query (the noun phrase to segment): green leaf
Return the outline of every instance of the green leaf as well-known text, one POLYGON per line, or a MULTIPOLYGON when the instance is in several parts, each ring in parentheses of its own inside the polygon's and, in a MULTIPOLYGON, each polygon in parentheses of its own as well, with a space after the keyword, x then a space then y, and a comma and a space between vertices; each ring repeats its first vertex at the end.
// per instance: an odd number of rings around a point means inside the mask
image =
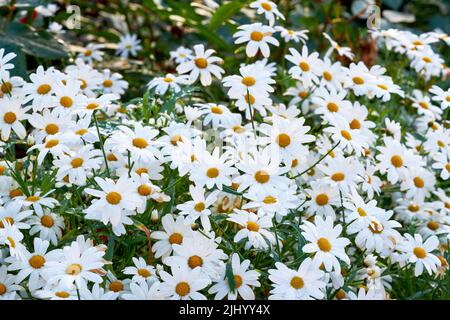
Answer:
POLYGON ((235 286, 234 275, 232 269, 231 262, 228 262, 226 266, 226 278, 227 278, 231 293, 235 291, 235 286))
POLYGON ((230 2, 223 5, 218 8, 214 13, 210 21, 209 26, 210 31, 216 29, 226 21, 234 15, 239 12, 246 3, 247 2, 243 1, 236 0, 231 2, 230 2))
POLYGON ((52 35, 45 31, 36 31, 30 28, 29 26, 15 22, 8 24, 4 30, 0 31, 0 37, 3 41, 20 47, 23 52, 29 55, 41 58, 50 59, 61 59, 68 58, 68 51, 62 43, 55 39, 52 35))

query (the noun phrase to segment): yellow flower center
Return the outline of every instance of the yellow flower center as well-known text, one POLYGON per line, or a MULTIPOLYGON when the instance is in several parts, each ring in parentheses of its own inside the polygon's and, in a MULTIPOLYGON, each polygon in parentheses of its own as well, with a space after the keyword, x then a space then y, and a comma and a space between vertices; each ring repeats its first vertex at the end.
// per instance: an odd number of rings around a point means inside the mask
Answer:
POLYGON ((7 290, 6 286, 2 283, 0 283, 0 296, 6 293, 7 290))
POLYGON ((4 122, 8 124, 13 124, 17 119, 17 117, 15 113, 11 112, 6 112, 3 117, 4 122))
POLYGON ((257 182, 263 184, 267 183, 270 179, 270 175, 265 171, 263 170, 259 170, 255 173, 254 177, 257 182))
POLYGON ((423 248, 419 247, 415 247, 413 251, 414 255, 416 255, 416 257, 420 259, 424 259, 426 256, 426 252, 423 248))
POLYGON ((51 216, 47 215, 43 215, 41 218, 41 223, 44 227, 51 228, 54 224, 54 220, 51 216))
POLYGON ((290 145, 291 141, 291 139, 289 135, 285 133, 282 133, 277 136, 276 141, 280 147, 284 148, 290 145))
POLYGON ((248 104, 253 105, 255 102, 256 101, 254 96, 250 94, 246 94, 244 97, 245 100, 248 104))
POLYGON ((40 85, 37 89, 37 93, 41 95, 45 95, 49 93, 51 90, 52 89, 50 85, 46 84, 44 84, 40 85))
POLYGON ((205 204, 203 202, 199 202, 195 204, 194 209, 198 212, 203 212, 201 211, 205 210, 205 204))
POLYGON ((13 87, 11 83, 9 82, 3 82, 0 87, 0 90, 4 93, 8 94, 11 93, 13 87))
POLYGON ((325 238, 319 238, 317 242, 318 246, 321 251, 328 252, 331 250, 331 244, 329 240, 325 238))
POLYGON ((353 130, 359 129, 361 128, 361 124, 357 119, 353 119, 350 123, 350 128, 353 130))
POLYGON ((304 282, 302 278, 298 276, 294 276, 291 280, 290 283, 291 287, 298 290, 299 289, 303 288, 304 284, 304 282))
POLYGON ((364 79, 360 77, 353 77, 352 79, 355 84, 360 85, 364 84, 364 79))
POLYGON ((262 8, 267 11, 271 11, 272 10, 272 6, 267 2, 262 2, 261 5, 262 8))
POLYGON ((86 129, 80 129, 75 132, 76 134, 81 136, 87 133, 89 131, 86 129))
POLYGON ((200 266, 200 268, 203 264, 203 262, 202 258, 196 255, 195 255, 188 258, 188 264, 191 269, 193 269, 200 266))
POLYGON ((119 204, 122 199, 122 196, 117 192, 109 192, 106 196, 106 198, 107 202, 113 205, 115 205, 119 204))
POLYGON ((329 198, 327 194, 323 193, 317 195, 315 200, 318 205, 323 206, 327 205, 329 201, 329 198))
POLYGON ((245 132, 245 129, 239 125, 237 125, 232 128, 232 129, 234 132, 239 134, 245 132))
POLYGON ((394 167, 398 168, 403 166, 403 160, 399 155, 395 155, 391 157, 391 163, 394 167))
POLYGON ((439 223, 435 221, 429 221, 427 224, 427 226, 429 229, 434 231, 438 229, 439 227, 439 223))
POLYGON ((377 86, 382 89, 384 90, 388 90, 388 87, 386 85, 382 84, 378 84, 377 86))
POLYGON ((195 64, 198 68, 203 69, 205 69, 208 65, 208 61, 204 58, 198 58, 196 59, 195 60, 195 64))
POLYGON ((64 108, 68 108, 72 107, 73 103, 73 99, 67 96, 64 96, 60 98, 60 103, 64 108))
POLYGON ((40 269, 45 263, 45 258, 40 255, 33 255, 29 260, 29 264, 35 269, 40 269))
POLYGON ((418 188, 423 188, 425 183, 424 184, 424 180, 420 177, 416 177, 412 180, 414 181, 414 185, 418 188))
POLYGON ((175 146, 180 142, 182 142, 182 136, 178 134, 176 134, 172 136, 170 141, 172 145, 176 145, 175 146))
POLYGON ((190 290, 190 287, 188 283, 186 282, 181 282, 177 284, 175 289, 176 293, 180 296, 183 297, 189 294, 190 290))
POLYGON ((123 286, 122 282, 118 281, 112 281, 109 286, 109 289, 114 292, 119 292, 123 290, 124 288, 124 284, 123 286))
POLYGON ((74 168, 78 168, 82 166, 84 162, 85 161, 81 158, 74 158, 71 162, 72 167, 74 168))
POLYGON ((212 179, 218 177, 219 175, 219 170, 217 168, 213 167, 211 168, 209 168, 206 173, 207 176, 212 179))
POLYGON ((333 80, 331 79, 333 78, 331 73, 327 71, 325 71, 324 73, 323 71, 323 76, 325 80, 329 81, 333 80))
POLYGON ((249 231, 258 232, 260 227, 259 227, 258 223, 252 221, 248 221, 247 224, 247 228, 249 231))
POLYGON ((81 273, 82 269, 81 265, 79 264, 74 264, 76 263, 69 265, 66 269, 66 274, 73 275, 77 275, 81 273))
POLYGON ((423 57, 422 60, 427 63, 431 63, 433 61, 428 57, 423 57))
POLYGON ((59 128, 58 125, 54 124, 48 124, 45 128, 46 133, 50 135, 54 135, 59 132, 59 128))
POLYGON ((37 196, 30 196, 25 199, 30 202, 35 202, 41 199, 37 196))
POLYGON ((167 83, 172 83, 173 81, 173 79, 169 77, 166 77, 162 80, 167 83))
POLYGON ((357 210, 358 214, 362 217, 368 216, 367 215, 366 211, 362 208, 358 207, 357 210))
POLYGON ((64 291, 59 291, 54 294, 57 296, 57 297, 65 299, 69 297, 71 295, 68 292, 64 291))
POLYGON ((47 142, 46 143, 45 147, 48 148, 52 148, 58 145, 59 144, 59 140, 53 139, 51 140, 50 140, 47 142))
POLYGON ((13 225, 14 223, 14 219, 11 217, 6 217, 0 220, 0 228, 4 228, 4 225, 3 220, 5 220, 8 224, 13 225))
POLYGON ((109 88, 113 86, 113 84, 112 80, 108 79, 107 79, 103 81, 103 86, 107 88, 109 88))
POLYGON ((268 204, 272 204, 277 203, 277 199, 275 197, 271 196, 267 196, 263 199, 263 203, 268 204))
POLYGON ((96 103, 92 103, 94 102, 88 104, 88 106, 87 104, 85 108, 88 110, 93 110, 98 108, 100 106, 96 103))
POLYGON ((251 40, 258 42, 262 40, 264 36, 263 33, 262 33, 258 31, 253 31, 250 36, 251 40))
POLYGON ((339 108, 337 104, 332 102, 331 102, 327 104, 327 109, 331 112, 338 112, 339 108))
POLYGON ((304 72, 308 72, 310 69, 310 67, 308 63, 303 61, 299 63, 299 65, 300 69, 304 72))
POLYGON ((332 180, 336 182, 339 182, 344 180, 345 178, 345 174, 341 172, 336 172, 338 173, 334 173, 331 177, 332 180))
POLYGON ((148 146, 148 142, 143 138, 134 138, 132 141, 133 146, 142 149, 144 149, 148 146))
POLYGON ((138 270, 138 274, 141 276, 145 278, 149 278, 147 277, 151 276, 151 274, 149 270, 145 268, 141 268, 139 269, 138 270))
POLYGON ((346 130, 341 130, 341 134, 343 138, 344 136, 344 138, 349 141, 352 140, 352 137, 350 133, 346 130))
POLYGON ((245 85, 245 86, 250 87, 254 85, 255 85, 256 81, 255 77, 247 76, 243 78, 241 82, 245 85))
POLYGON ((169 243, 172 244, 181 244, 183 240, 183 236, 179 233, 174 233, 169 236, 169 243))
POLYGON ((142 196, 147 196, 151 194, 153 190, 152 189, 150 186, 143 184, 144 185, 140 185, 137 190, 138 190, 138 193, 142 196))
POLYGON ((135 170, 135 173, 139 175, 140 177, 143 174, 148 174, 148 172, 149 172, 147 168, 139 168, 135 170))
POLYGON ((373 221, 369 224, 369 228, 372 233, 377 234, 381 234, 384 229, 383 225, 379 223, 375 222, 377 221, 373 221))
POLYGON ((218 106, 214 106, 211 108, 211 112, 215 114, 223 114, 223 110, 219 107, 218 106))
POLYGON ((107 160, 111 162, 117 161, 118 160, 116 156, 114 154, 110 153, 107 155, 107 160))

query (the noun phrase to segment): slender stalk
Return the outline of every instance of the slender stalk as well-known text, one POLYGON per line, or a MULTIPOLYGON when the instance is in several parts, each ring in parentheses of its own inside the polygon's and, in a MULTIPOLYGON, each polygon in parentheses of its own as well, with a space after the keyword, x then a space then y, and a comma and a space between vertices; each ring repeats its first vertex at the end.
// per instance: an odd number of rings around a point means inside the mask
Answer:
POLYGON ((106 153, 104 149, 103 137, 101 135, 96 116, 96 111, 94 111, 93 116, 94 121, 99 139, 100 145, 105 162, 106 169, 107 173, 107 176, 110 177, 110 172, 108 164, 108 159, 107 161, 106 153))
POLYGON ((312 169, 318 164, 326 157, 338 146, 340 142, 338 142, 324 155, 317 160, 313 165, 303 171, 292 178, 293 179, 295 179, 299 177, 312 169))

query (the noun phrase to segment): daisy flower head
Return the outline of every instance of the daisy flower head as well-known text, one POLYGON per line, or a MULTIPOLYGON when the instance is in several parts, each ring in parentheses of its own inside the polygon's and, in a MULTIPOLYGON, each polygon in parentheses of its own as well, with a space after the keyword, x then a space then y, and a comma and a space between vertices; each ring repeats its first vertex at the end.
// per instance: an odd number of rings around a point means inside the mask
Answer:
POLYGON ((263 25, 262 23, 252 23, 254 24, 243 25, 238 27, 239 31, 234 34, 233 37, 236 38, 235 43, 238 44, 247 43, 246 48, 246 55, 249 57, 253 57, 260 51, 262 55, 266 58, 270 56, 270 49, 269 44, 276 46, 279 46, 279 41, 272 36, 275 31, 272 27, 263 25))
POLYGON ((111 93, 119 96, 125 93, 129 86, 128 82, 124 80, 122 75, 118 73, 111 72, 111 70, 107 69, 106 68, 103 72, 102 77, 101 84, 100 86, 104 93, 106 94, 111 93))
POLYGON ((134 57, 137 56, 138 51, 142 49, 142 46, 140 45, 141 41, 137 36, 136 34, 125 34, 120 36, 120 40, 117 47, 116 54, 120 55, 121 57, 126 59, 130 56, 134 57))
POLYGON ((186 62, 192 58, 193 51, 190 49, 181 46, 176 49, 177 50, 171 51, 170 52, 170 59, 175 61, 176 64, 180 64, 186 62))
POLYGON ((238 254, 234 253, 231 257, 231 268, 233 276, 234 290, 231 290, 230 281, 226 274, 226 268, 222 267, 222 273, 221 280, 210 287, 207 293, 215 294, 214 300, 222 300, 225 296, 229 300, 236 300, 239 296, 246 300, 254 300, 255 296, 252 287, 260 287, 260 282, 258 281, 259 273, 254 270, 248 270, 250 266, 250 260, 245 260, 241 262, 238 254))
POLYGON ((104 48, 105 47, 101 44, 89 43, 83 50, 83 51, 78 54, 78 58, 79 58, 83 59, 86 63, 91 64, 102 61, 103 59, 104 52, 100 50, 104 48))
POLYGON ((202 293, 197 292, 203 289, 211 283, 210 279, 203 274, 201 269, 199 268, 190 269, 186 267, 182 268, 176 267, 171 268, 172 274, 165 271, 160 271, 161 282, 160 289, 161 294, 165 299, 176 300, 206 300, 206 297, 202 293))
POLYGON ((156 273, 156 269, 152 266, 147 264, 142 257, 137 258, 133 257, 132 259, 134 266, 126 267, 123 271, 124 274, 134 276, 131 278, 132 283, 146 282, 150 285, 158 280, 156 273))
POLYGON ((96 247, 84 247, 76 241, 72 241, 69 245, 62 248, 58 258, 54 260, 48 261, 43 274, 49 284, 63 285, 69 288, 76 284, 77 288, 81 288, 86 287, 88 282, 100 283, 103 281, 102 277, 98 274, 104 265, 103 255, 106 253, 102 250, 100 250, 96 247))
POLYGON ((277 26, 273 29, 275 29, 275 31, 279 32, 284 41, 287 42, 294 41, 292 42, 297 43, 301 42, 304 46, 306 44, 306 40, 308 40, 308 35, 306 34, 310 31, 308 30, 294 30, 285 28, 281 26, 277 26))
POLYGON ((270 292, 269 300, 281 300, 285 299, 290 300, 306 300, 323 299, 324 295, 323 290, 326 284, 323 280, 324 272, 319 269, 317 265, 309 258, 304 259, 297 270, 288 268, 286 265, 280 262, 276 262, 275 265, 276 269, 269 269, 269 279, 272 283, 273 288, 270 292))
POLYGON ((18 259, 15 257, 11 257, 7 258, 7 262, 9 263, 8 270, 14 271, 18 271, 17 278, 17 283, 21 283, 24 279, 28 278, 28 288, 33 292, 43 287, 47 283, 43 277, 43 270, 45 270, 46 262, 56 258, 55 251, 48 251, 49 243, 48 241, 38 238, 34 238, 33 244, 34 248, 33 252, 26 251, 24 255, 24 259, 18 259))
POLYGON ((179 211, 180 209, 180 214, 186 215, 191 221, 193 224, 199 217, 203 227, 208 232, 211 228, 209 217, 211 213, 210 207, 214 204, 217 199, 217 195, 220 194, 218 190, 212 192, 206 196, 204 188, 191 185, 189 188, 189 190, 192 200, 176 206, 179 211))
POLYGON ((268 216, 259 217, 255 213, 245 210, 235 209, 233 214, 229 215, 228 221, 235 223, 241 227, 241 228, 236 234, 234 238, 235 243, 247 238, 248 240, 245 245, 246 250, 252 247, 258 249, 267 249, 271 245, 275 244, 276 241, 274 235, 269 230, 272 226, 272 219, 268 216))
POLYGON ((169 73, 164 77, 157 77, 151 80, 148 84, 148 89, 154 89, 156 93, 160 95, 164 95, 168 91, 172 90, 176 93, 181 90, 181 85, 188 84, 188 79, 186 75, 178 76, 169 73))
POLYGON ((163 259, 171 254, 173 249, 173 244, 182 244, 185 239, 188 238, 193 237, 193 230, 192 232, 190 221, 186 219, 182 216, 178 216, 175 221, 171 214, 167 214, 162 217, 161 221, 163 229, 163 231, 158 231, 152 232, 151 237, 157 241, 152 247, 153 252, 155 252, 155 257, 158 258, 163 257, 163 259))
POLYGON ((350 266, 350 259, 345 251, 345 247, 350 244, 350 240, 343 237, 339 237, 342 231, 342 226, 340 225, 333 226, 333 218, 329 216, 324 220, 320 216, 316 216, 314 220, 314 224, 308 221, 304 221, 300 227, 303 231, 302 234, 308 242, 302 249, 305 252, 314 254, 313 262, 319 266, 323 263, 326 270, 329 271, 335 270, 339 273, 341 269, 339 260, 350 266))
POLYGON ((198 159, 198 163, 194 164, 189 179, 194 182, 197 186, 201 187, 205 186, 209 189, 211 189, 215 186, 220 190, 222 190, 223 186, 231 186, 231 176, 237 173, 237 169, 232 166, 232 162, 228 159, 229 155, 226 153, 220 154, 219 148, 215 148, 211 154, 206 151, 202 153, 198 159))
POLYGON ((264 14, 265 18, 269 21, 270 26, 273 26, 275 22, 276 18, 283 20, 285 19, 283 15, 278 9, 277 5, 274 2, 265 0, 256 0, 250 4, 250 8, 253 8, 257 10, 257 14, 264 14))
POLYGON ((442 110, 446 110, 450 105, 450 88, 445 91, 437 85, 433 85, 430 89, 429 92, 433 94, 432 100, 437 102, 440 103, 440 106, 442 110))
POLYGON ((62 236, 62 232, 65 227, 64 218, 52 212, 48 209, 44 209, 42 212, 36 211, 36 214, 30 217, 29 222, 31 226, 29 233, 33 235, 37 234, 39 238, 43 240, 50 241, 52 245, 56 246, 59 240, 62 236))
POLYGON ((335 49, 339 56, 343 56, 349 59, 349 60, 353 60, 354 56, 354 55, 349 47, 343 47, 341 46, 326 33, 323 33, 323 36, 329 41, 331 46, 330 48, 325 55, 328 58, 335 49))
POLYGON ((319 54, 316 52, 309 54, 307 46, 303 46, 301 55, 297 50, 293 48, 289 49, 291 55, 286 55, 286 59, 290 62, 294 64, 288 71, 291 76, 296 79, 300 80, 306 86, 310 85, 312 82, 316 83, 320 82, 318 77, 319 73, 317 68, 319 64, 319 54))
POLYGON ((224 264, 223 260, 227 259, 227 256, 222 249, 218 249, 218 243, 213 239, 207 237, 200 233, 195 233, 193 237, 185 239, 182 244, 173 244, 174 255, 166 258, 164 261, 165 264, 173 268, 177 268, 200 269, 205 277, 215 280, 219 278, 220 272, 224 264))
POLYGON ((344 88, 352 89, 356 96, 360 96, 367 95, 372 89, 374 85, 374 78, 367 67, 364 63, 360 61, 356 64, 352 62, 349 67, 346 71, 346 77, 344 81, 344 88))
POLYGON ((99 185, 100 190, 90 188, 86 188, 84 192, 97 198, 93 200, 91 204, 85 211, 87 219, 101 220, 106 225, 110 222, 114 227, 120 223, 122 215, 122 211, 134 211, 140 204, 141 200, 135 191, 136 189, 134 181, 126 176, 121 176, 116 182, 109 178, 103 179, 99 177, 95 177, 95 182, 99 185))
POLYGON ((29 115, 28 116, 27 112, 31 107, 22 107, 22 100, 18 98, 10 97, 4 97, 0 99, 0 136, 3 141, 7 141, 10 137, 12 131, 21 139, 24 139, 26 135, 26 129, 21 121, 27 119, 29 115))
POLYGON ((194 46, 194 52, 191 59, 179 64, 177 68, 177 72, 181 74, 189 73, 189 83, 192 84, 200 77, 201 84, 204 86, 209 86, 212 82, 212 75, 221 80, 222 75, 225 71, 216 64, 222 62, 222 59, 212 55, 216 52, 214 50, 210 49, 205 50, 203 45, 199 44, 194 46))
POLYGON ((424 241, 419 234, 414 234, 414 237, 406 233, 404 236, 404 240, 400 243, 399 249, 404 253, 406 261, 415 265, 414 273, 416 277, 422 274, 424 269, 430 274, 437 272, 437 267, 441 266, 441 262, 435 254, 430 253, 438 248, 439 242, 438 238, 435 236, 430 237, 424 241))

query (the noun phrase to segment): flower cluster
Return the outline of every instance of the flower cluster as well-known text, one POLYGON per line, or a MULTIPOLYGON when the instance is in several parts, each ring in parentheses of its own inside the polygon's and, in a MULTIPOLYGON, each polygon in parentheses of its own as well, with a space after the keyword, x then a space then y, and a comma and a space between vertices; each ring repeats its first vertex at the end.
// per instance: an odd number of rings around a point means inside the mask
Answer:
MULTIPOLYGON (((406 58, 412 71, 429 86, 407 86, 394 80, 385 67, 357 62, 350 48, 342 47, 325 32, 324 36, 330 45, 325 54, 311 50, 306 43, 308 30, 289 30, 276 24, 285 18, 274 2, 259 0, 249 4, 262 21, 239 26, 232 38, 247 60, 238 70, 229 70, 219 54, 202 43, 170 52, 174 73, 157 75, 148 83, 145 97, 122 101, 129 85, 119 73, 95 67, 106 55, 101 44, 90 44, 64 69, 38 67, 26 80, 13 75, 15 54, 0 50, 0 299, 256 299, 397 299, 395 287, 406 273, 440 287, 442 278, 448 277, 448 244, 450 240, 450 198, 448 194, 450 167, 449 91, 438 83, 448 72, 433 45, 441 42, 448 46, 450 37, 436 31, 420 35, 392 29, 371 33, 381 49, 406 58), (214 83, 223 91, 223 100, 213 100, 207 89, 214 83), (287 46, 281 61, 271 61, 273 50, 283 44, 287 46)), ((122 58, 135 57, 142 48, 136 35, 123 35, 116 51, 122 58)))

